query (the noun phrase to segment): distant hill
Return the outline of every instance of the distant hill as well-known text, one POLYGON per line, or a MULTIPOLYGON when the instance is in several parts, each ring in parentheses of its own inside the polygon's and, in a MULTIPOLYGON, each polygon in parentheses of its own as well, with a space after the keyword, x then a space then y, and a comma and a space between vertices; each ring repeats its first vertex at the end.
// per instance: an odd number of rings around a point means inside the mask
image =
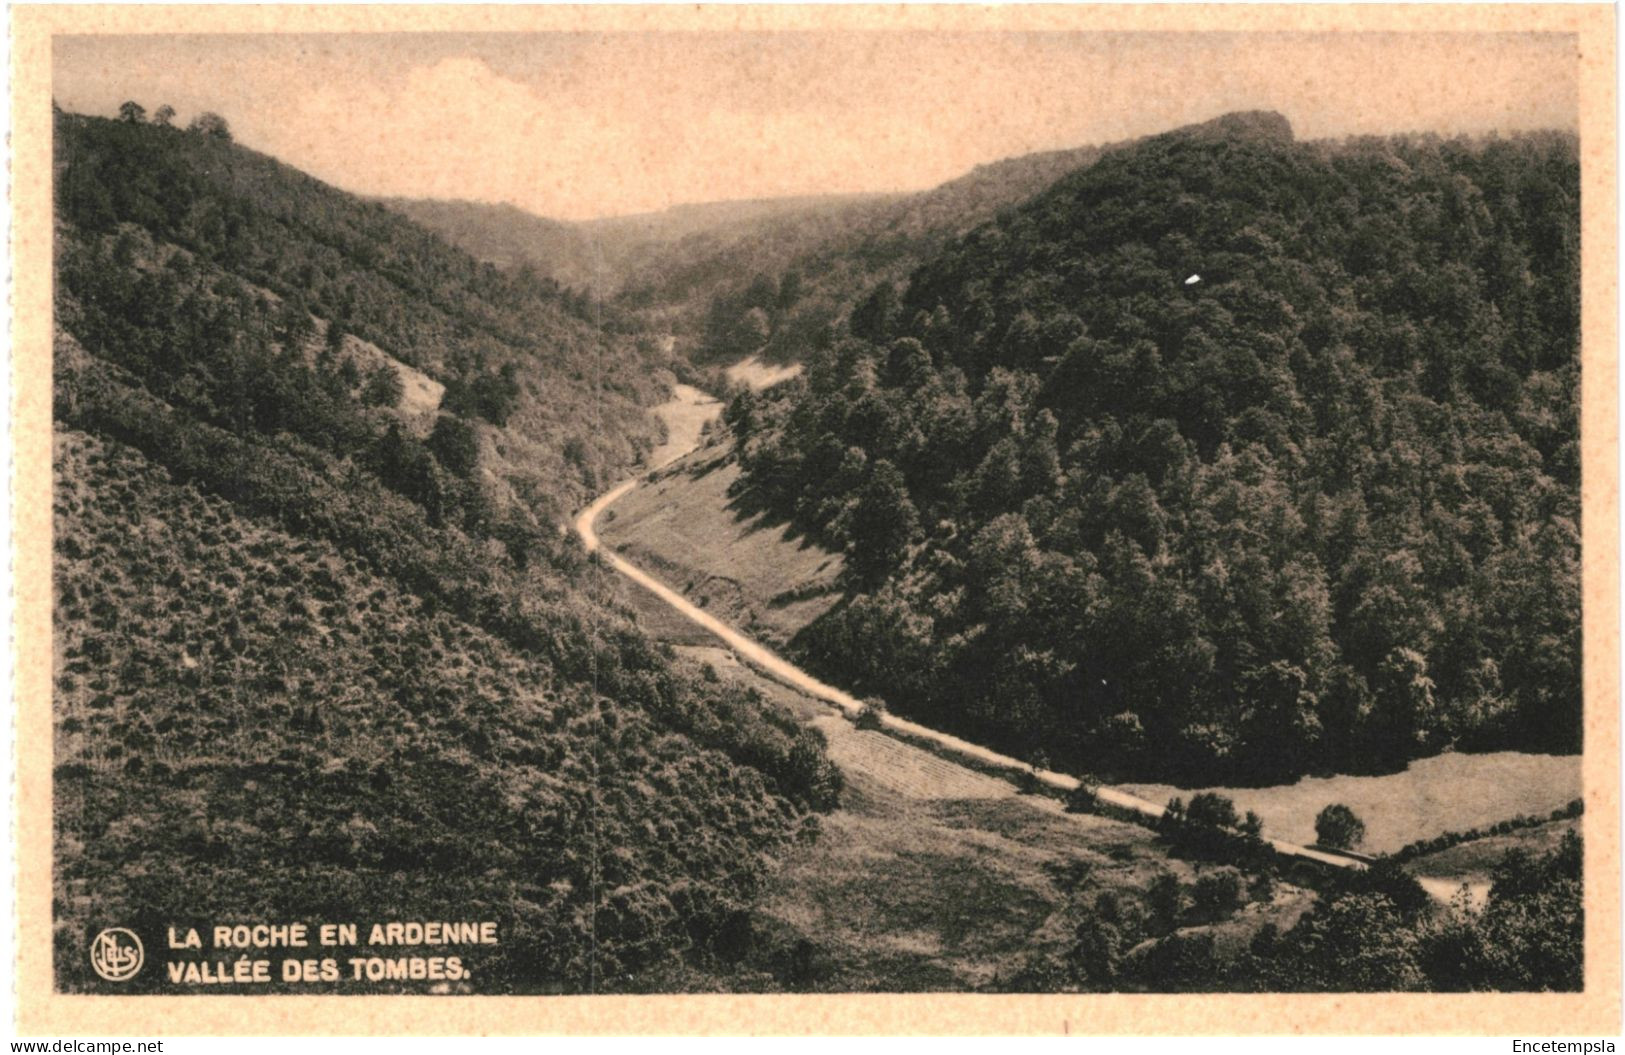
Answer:
POLYGON ((725 244, 750 235, 755 229, 786 217, 828 215, 873 201, 890 200, 891 195, 832 195, 678 205, 662 211, 571 223, 543 218, 512 206, 458 201, 394 198, 379 199, 384 205, 411 218, 482 261, 504 268, 530 267, 538 274, 567 286, 607 296, 617 292, 632 274, 642 273, 675 243, 698 238, 709 244, 725 244))
MULTIPOLYGON (((500 943, 464 950, 460 969, 435 982, 338 980, 338 990, 521 992, 714 989, 749 942, 755 897, 774 856, 809 834, 808 812, 832 807, 840 784, 816 734, 754 695, 703 678, 642 637, 558 523, 564 513, 629 468, 658 437, 645 407, 668 392, 665 354, 601 314, 588 321, 557 283, 480 263, 413 222, 213 134, 61 114, 56 118, 56 279, 54 373, 55 892, 56 984, 65 991, 105 991, 81 950, 114 921, 160 949, 167 929, 234 920, 492 920, 500 943)), ((119 991, 157 990, 155 970, 119 991)))
MULTIPOLYGON (((929 190, 869 203, 814 217, 791 213, 725 238, 688 239, 651 254, 627 277, 624 297, 629 304, 662 310, 667 325, 685 334, 692 354, 701 359, 729 359, 758 352, 775 361, 799 360, 829 337, 868 295, 890 296, 912 270, 951 241, 1115 151, 1133 148, 1138 140, 1036 153, 977 166, 970 173, 929 190)), ((1181 131, 1189 138, 1291 142, 1292 131, 1284 116, 1266 112, 1228 114, 1181 131)))
POLYGON ((617 284, 617 277, 599 265, 593 242, 579 226, 540 217, 510 205, 427 199, 383 198, 378 201, 430 230, 479 260, 508 270, 528 266, 541 275, 566 286, 608 292, 617 284))
POLYGON ((725 235, 729 231, 743 232, 752 225, 796 216, 840 213, 850 209, 895 200, 902 195, 890 193, 853 193, 681 204, 655 212, 617 216, 581 222, 578 226, 587 233, 645 244, 664 245, 698 235, 725 235))
POLYGON ((1099 147, 1032 154, 985 165, 929 191, 852 202, 840 208, 788 212, 719 232, 692 236, 650 253, 627 275, 622 296, 627 305, 660 314, 696 357, 729 359, 761 350, 775 360, 798 359, 878 284, 897 281, 948 241, 1040 191, 1064 175, 1097 159, 1099 147), (746 319, 757 308, 762 317, 746 319))
MULTIPOLYGON (((426 225, 482 260, 504 267, 531 266, 540 275, 605 298, 614 295, 652 330, 676 334, 689 357, 707 361, 734 360, 755 353, 777 362, 799 360, 844 322, 856 305, 882 286, 899 286, 910 272, 949 242, 1111 152, 1141 141, 1041 152, 979 165, 967 174, 922 192, 813 196, 680 205, 663 211, 570 224, 541 218, 507 205, 389 199, 384 203, 426 225)), ((1291 141, 1292 128, 1278 113, 1250 112, 1225 115, 1183 131, 1196 138, 1291 141)))
MULTIPOLYGON (((145 275, 160 302, 199 311, 223 295, 246 304, 269 304, 268 335, 293 334, 313 366, 322 346, 332 346, 330 360, 376 360, 381 352, 444 388, 444 409, 472 424, 484 451, 479 467, 492 485, 487 496, 550 522, 559 519, 658 442, 659 430, 645 409, 667 397, 674 363, 652 342, 637 340, 630 322, 535 273, 502 270, 474 258, 394 211, 344 193, 276 161, 228 142, 165 128, 125 125, 65 115, 59 125, 63 213, 86 238, 70 266, 95 251, 118 252, 119 266, 68 270, 96 295, 73 298, 86 346, 126 346, 130 315, 114 306, 140 294, 112 279, 145 275), (219 280, 206 298, 188 302, 189 289, 210 274, 219 280)), ((190 339, 179 333, 164 337, 166 348, 186 349, 190 339)))
POLYGON ((925 192, 813 196, 682 205, 658 212, 571 223, 542 219, 510 206, 447 201, 384 199, 386 205, 418 221, 481 260, 506 268, 528 265, 540 275, 603 296, 614 294, 654 329, 676 332, 688 352, 707 359, 762 349, 776 359, 797 359, 822 330, 845 316, 853 304, 880 281, 897 281, 942 244, 1099 157, 1100 147, 1036 153, 979 166, 965 175, 925 192), (753 307, 769 308, 768 337, 739 331, 739 318, 753 307), (795 303, 778 307, 779 283, 790 273, 795 303), (763 282, 773 283, 773 303, 763 302, 763 282))

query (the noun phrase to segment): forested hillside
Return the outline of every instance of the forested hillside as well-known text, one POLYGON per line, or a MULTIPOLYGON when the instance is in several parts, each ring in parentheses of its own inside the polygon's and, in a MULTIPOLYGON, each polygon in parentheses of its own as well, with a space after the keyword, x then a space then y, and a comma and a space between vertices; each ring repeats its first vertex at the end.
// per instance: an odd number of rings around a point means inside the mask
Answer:
MULTIPOLYGON (((685 669, 639 634, 554 519, 653 439, 642 404, 662 394, 657 354, 577 320, 552 284, 482 266, 408 221, 233 145, 219 118, 186 131, 144 122, 132 111, 124 122, 58 115, 55 376, 55 902, 58 986, 74 991, 98 986, 82 952, 103 926, 133 927, 154 954, 169 928, 242 921, 496 920, 500 944, 462 951, 470 974, 440 985, 486 993, 711 987, 753 948, 752 905, 774 854, 817 831, 812 812, 833 806, 841 778, 824 757, 820 737, 755 696, 685 669)), ((155 970, 121 990, 159 985, 155 970)))
MULTIPOLYGON (((466 456, 439 462, 481 478, 488 498, 557 521, 659 441, 646 409, 669 393, 669 363, 653 344, 613 330, 614 321, 554 282, 481 264, 381 205, 362 201, 216 135, 148 124, 60 115, 56 155, 61 219, 71 225, 58 250, 67 321, 91 352, 113 354, 162 395, 184 399, 214 422, 252 413, 258 428, 290 431, 330 450, 351 450, 358 434, 341 420, 355 404, 341 389, 379 407, 395 402, 387 387, 367 392, 366 368, 406 365, 445 388, 442 407, 459 423, 457 442, 481 447, 477 474, 466 456)), ((427 475, 415 437, 407 434, 403 458, 427 475)), ((456 487, 443 473, 419 489, 456 487)))
POLYGON ((1318 770, 1372 771, 1453 747, 1577 751, 1581 735, 1578 446, 1578 155, 1573 137, 1556 134, 1480 140, 1410 137, 1299 144, 1278 115, 1249 113, 1120 148, 950 245, 894 291, 881 288, 809 362, 805 378, 729 407, 748 494, 846 553, 850 598, 800 635, 801 654, 832 677, 918 718, 1061 768, 1107 775, 1268 782, 1318 770))
POLYGON ((603 246, 594 242, 580 226, 536 216, 514 206, 449 200, 388 198, 380 200, 384 205, 432 231, 480 261, 508 270, 525 269, 568 288, 599 294, 612 294, 619 279, 618 268, 603 246))
POLYGON ((648 292, 651 284, 661 284, 661 303, 684 299, 674 291, 734 282, 738 262, 727 258, 742 244, 756 244, 770 231, 775 241, 797 231, 805 239, 819 230, 838 229, 847 216, 896 199, 901 195, 870 194, 814 196, 683 204, 659 211, 572 222, 550 220, 511 206, 452 200, 385 198, 381 203, 421 224, 478 259, 506 269, 525 269, 575 290, 602 298, 611 297, 630 282, 648 292), (659 276, 672 272, 669 289, 659 276))
POLYGON ((925 192, 844 201, 836 199, 823 208, 807 208, 724 231, 695 235, 649 255, 641 267, 630 270, 620 299, 625 305, 653 314, 683 338, 691 354, 701 360, 733 359, 760 353, 775 361, 798 361, 878 285, 897 282, 957 236, 1031 196, 1099 156, 1103 148, 1087 147, 1021 156, 989 164, 925 192))

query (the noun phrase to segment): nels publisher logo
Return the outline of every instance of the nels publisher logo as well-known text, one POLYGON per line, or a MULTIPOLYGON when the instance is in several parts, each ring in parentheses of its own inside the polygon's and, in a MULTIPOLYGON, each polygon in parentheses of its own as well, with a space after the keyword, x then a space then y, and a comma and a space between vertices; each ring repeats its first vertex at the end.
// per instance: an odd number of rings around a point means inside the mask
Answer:
POLYGON ((91 944, 89 954, 92 967, 103 979, 113 982, 122 982, 133 978, 140 970, 144 961, 143 945, 137 935, 125 928, 109 928, 99 933, 91 944))

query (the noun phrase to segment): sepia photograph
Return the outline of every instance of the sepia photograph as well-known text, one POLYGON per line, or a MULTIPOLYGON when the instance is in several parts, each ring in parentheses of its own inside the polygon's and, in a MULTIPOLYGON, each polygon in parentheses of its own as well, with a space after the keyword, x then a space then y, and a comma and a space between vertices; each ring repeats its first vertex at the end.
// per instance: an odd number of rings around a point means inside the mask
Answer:
POLYGON ((1600 949, 1588 894, 1618 887, 1617 489, 1595 500, 1581 399, 1617 400, 1616 348, 1594 346, 1588 311, 1614 312, 1612 196, 1581 202, 1613 127, 1589 150, 1581 30, 1433 23, 1409 29, 1161 22, 1130 29, 1042 16, 862 19, 670 8, 604 21, 391 23, 388 15, 256 29, 166 27, 139 11, 43 36, 38 255, 50 306, 13 350, 41 379, 39 524, 40 623, 43 739, 18 726, 45 850, 33 961, 52 996, 350 998, 875 994, 1584 994, 1619 1016, 1617 903, 1600 949))

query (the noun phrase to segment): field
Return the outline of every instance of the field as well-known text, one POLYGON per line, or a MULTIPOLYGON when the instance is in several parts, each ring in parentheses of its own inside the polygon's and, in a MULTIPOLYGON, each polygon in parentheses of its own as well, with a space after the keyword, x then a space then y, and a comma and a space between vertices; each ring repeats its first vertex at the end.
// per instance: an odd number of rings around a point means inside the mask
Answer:
POLYGON ((1233 798, 1239 810, 1254 810, 1264 819, 1266 835, 1305 844, 1315 840, 1314 820, 1319 811, 1332 802, 1347 805, 1366 823, 1363 851, 1388 854, 1411 842, 1450 831, 1483 826, 1522 815, 1548 813, 1581 796, 1580 757, 1498 752, 1485 754, 1447 754, 1415 761, 1403 772, 1379 776, 1345 776, 1305 778, 1294 784, 1263 788, 1180 789, 1169 785, 1147 784, 1126 785, 1124 789, 1160 803, 1177 794, 1187 799, 1205 789, 1233 798))
POLYGON ((729 496, 729 489, 739 475, 738 467, 723 457, 723 447, 705 447, 616 502, 599 521, 598 530, 604 542, 730 623, 778 647, 837 602, 833 586, 843 566, 842 557, 823 550, 760 514, 744 514, 729 496))
POLYGON ((1568 832, 1581 830, 1581 818, 1569 818, 1521 829, 1506 834, 1488 836, 1414 858, 1405 867, 1420 878, 1443 878, 1455 881, 1488 882, 1493 869, 1508 851, 1520 849, 1534 855, 1549 853, 1556 848, 1568 832))
POLYGON ((720 403, 708 394, 687 384, 677 384, 674 388, 673 398, 653 408, 653 413, 664 423, 666 439, 648 455, 646 462, 649 469, 658 469, 679 458, 697 445, 705 425, 716 417, 720 410, 720 403))
MULTIPOLYGON (((779 941, 804 941, 809 972, 795 986, 820 991, 921 991, 1021 987, 1016 974, 1032 959, 1067 955, 1079 921, 1104 891, 1137 904, 1153 877, 1167 871, 1189 884, 1203 867, 1171 858, 1147 829, 1094 816, 1067 814, 1053 799, 1019 794, 1011 783, 962 768, 877 732, 861 731, 829 708, 744 668, 723 648, 684 645, 678 651, 715 669, 720 677, 745 683, 824 732, 829 754, 847 779, 842 808, 823 818, 818 842, 785 855, 768 881, 761 905, 765 930, 783 929, 779 941)), ((1238 946, 1266 919, 1287 928, 1310 903, 1308 892, 1282 883, 1272 903, 1247 905, 1235 918, 1211 928, 1220 949, 1238 946)))

